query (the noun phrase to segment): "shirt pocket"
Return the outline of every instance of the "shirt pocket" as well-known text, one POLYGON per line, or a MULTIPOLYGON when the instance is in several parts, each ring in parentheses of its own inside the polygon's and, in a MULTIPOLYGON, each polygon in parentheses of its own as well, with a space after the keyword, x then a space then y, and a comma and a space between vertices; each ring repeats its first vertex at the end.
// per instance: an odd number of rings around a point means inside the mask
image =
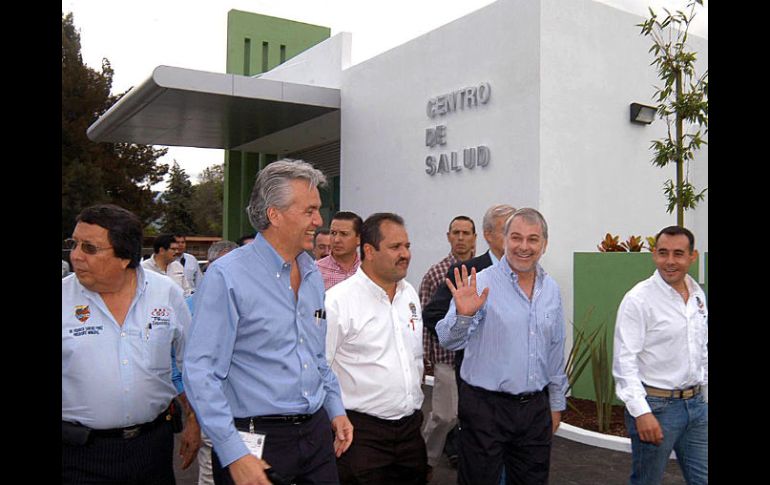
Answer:
POLYGON ((537 331, 538 335, 542 340, 546 344, 551 342, 554 336, 555 314, 549 311, 543 311, 537 313, 537 331))
POLYGON ((143 336, 146 340, 147 359, 148 369, 162 371, 171 369, 171 346, 173 333, 169 326, 162 326, 155 326, 147 330, 143 336))

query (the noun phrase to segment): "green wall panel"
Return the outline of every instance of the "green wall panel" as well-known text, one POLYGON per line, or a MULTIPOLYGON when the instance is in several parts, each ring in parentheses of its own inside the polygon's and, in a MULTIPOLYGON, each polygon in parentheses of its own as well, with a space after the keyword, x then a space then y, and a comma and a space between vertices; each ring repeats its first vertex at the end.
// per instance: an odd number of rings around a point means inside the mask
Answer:
MULTIPOLYGON (((226 70, 227 74, 255 75, 271 69, 302 52, 330 37, 330 28, 247 12, 236 10, 229 10, 228 16, 226 70)), ((230 150, 225 152, 225 171, 223 223, 223 237, 234 241, 242 235, 254 232, 246 214, 246 210, 255 178, 259 170, 278 158, 273 154, 243 153, 230 150)))
MULTIPOLYGON (((628 253, 593 253, 575 253, 573 260, 574 303, 573 322, 590 332, 606 321, 606 333, 611 362, 615 321, 619 305, 624 295, 637 283, 650 277, 656 269, 650 252, 628 253), (589 321, 584 325, 584 318, 593 307, 589 321)), ((595 400, 593 381, 589 364, 573 387, 572 395, 579 398, 595 400)), ((697 259, 690 268, 689 274, 697 281, 699 263, 697 259)), ((623 403, 616 399, 616 404, 623 403)))

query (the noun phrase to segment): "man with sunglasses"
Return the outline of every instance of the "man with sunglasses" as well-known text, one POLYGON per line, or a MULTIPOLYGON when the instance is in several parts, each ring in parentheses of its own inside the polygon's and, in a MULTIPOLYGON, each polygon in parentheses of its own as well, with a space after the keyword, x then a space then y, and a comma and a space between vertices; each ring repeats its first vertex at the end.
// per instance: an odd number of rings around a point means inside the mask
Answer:
MULTIPOLYGON (((174 347, 180 369, 184 330, 191 318, 180 288, 171 279, 141 268, 142 223, 133 213, 114 205, 98 205, 84 209, 79 215, 71 239, 65 240, 75 274, 62 279, 62 484, 121 482, 174 485, 172 418, 180 411, 171 404, 177 392, 172 381, 171 349, 174 347)), ((192 463, 200 443, 200 428, 183 395, 179 395, 188 415, 181 447, 184 469, 192 463)))

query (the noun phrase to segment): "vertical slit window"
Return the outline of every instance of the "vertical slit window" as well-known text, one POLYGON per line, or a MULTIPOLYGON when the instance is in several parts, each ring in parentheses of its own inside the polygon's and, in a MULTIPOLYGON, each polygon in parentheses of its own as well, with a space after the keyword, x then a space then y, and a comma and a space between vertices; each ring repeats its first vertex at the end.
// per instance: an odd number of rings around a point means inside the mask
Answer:
POLYGON ((244 43, 244 55, 243 70, 243 74, 247 76, 250 75, 250 70, 251 48, 250 38, 245 38, 244 43))
POLYGON ((280 45, 280 62, 283 63, 285 62, 286 58, 286 46, 284 45, 280 45))
POLYGON ((262 72, 267 72, 268 70, 268 55, 269 51, 268 46, 268 42, 263 42, 262 45, 262 72))

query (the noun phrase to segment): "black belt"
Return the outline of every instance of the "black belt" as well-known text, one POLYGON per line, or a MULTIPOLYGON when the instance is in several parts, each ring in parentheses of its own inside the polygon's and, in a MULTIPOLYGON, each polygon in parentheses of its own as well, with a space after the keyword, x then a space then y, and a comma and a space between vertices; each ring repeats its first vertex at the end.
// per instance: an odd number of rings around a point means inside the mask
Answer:
POLYGON ((408 421, 412 419, 422 411, 418 409, 411 414, 397 419, 388 419, 380 418, 376 416, 365 413, 360 412, 351 410, 346 410, 346 414, 350 416, 359 416, 370 420, 375 421, 384 425, 393 426, 399 426, 408 421))
POLYGON ((250 425, 259 424, 301 424, 310 420, 315 415, 311 414, 299 414, 295 415, 268 415, 239 418, 234 418, 234 423, 236 428, 244 431, 249 430, 250 425))
POLYGON ((547 386, 538 391, 518 394, 512 394, 500 391, 494 391, 471 385, 464 381, 464 384, 476 391, 483 393, 488 393, 508 400, 512 400, 521 403, 527 402, 547 392, 548 388, 547 386))
POLYGON ((91 429, 76 423, 72 423, 63 421, 63 425, 65 424, 70 427, 77 428, 82 428, 88 431, 89 436, 104 438, 114 438, 129 439, 137 437, 171 420, 171 416, 168 408, 152 421, 124 428, 106 429, 91 429))

